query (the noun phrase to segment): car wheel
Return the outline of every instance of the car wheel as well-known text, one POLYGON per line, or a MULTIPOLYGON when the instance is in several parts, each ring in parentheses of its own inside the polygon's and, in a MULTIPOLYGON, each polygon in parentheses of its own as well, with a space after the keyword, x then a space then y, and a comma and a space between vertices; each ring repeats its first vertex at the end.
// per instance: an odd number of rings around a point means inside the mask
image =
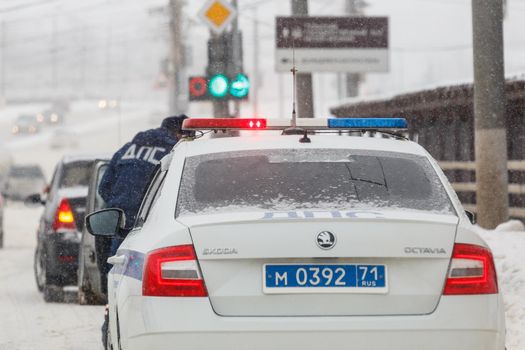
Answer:
POLYGON ((87 278, 87 272, 84 263, 82 255, 81 255, 79 260, 78 279, 78 301, 80 305, 98 305, 103 304, 97 296, 92 290, 92 288, 87 278))
POLYGON ((34 263, 34 271, 36 284, 39 291, 42 292, 46 283, 46 275, 45 256, 42 251, 42 249, 37 248, 35 252, 34 263))
POLYGON ((83 284, 79 286, 78 293, 78 301, 80 305, 98 305, 102 304, 99 300, 99 299, 90 289, 89 285, 87 284, 83 284))
POLYGON ((62 302, 64 299, 64 293, 61 287, 46 284, 43 289, 44 299, 45 302, 62 302))

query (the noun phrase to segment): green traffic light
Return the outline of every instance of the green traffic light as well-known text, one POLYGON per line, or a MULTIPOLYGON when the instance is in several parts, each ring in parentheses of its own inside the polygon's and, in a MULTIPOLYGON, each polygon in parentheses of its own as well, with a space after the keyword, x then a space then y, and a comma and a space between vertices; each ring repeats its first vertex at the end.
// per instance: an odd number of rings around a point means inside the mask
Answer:
POLYGON ((247 96, 249 91, 250 85, 249 81, 247 76, 243 74, 238 74, 237 76, 232 82, 230 86, 230 94, 234 97, 238 98, 242 98, 247 96))
POLYGON ((228 92, 229 85, 229 81, 227 77, 221 74, 217 74, 210 79, 209 84, 209 91, 212 96, 217 98, 221 98, 225 97, 228 92))

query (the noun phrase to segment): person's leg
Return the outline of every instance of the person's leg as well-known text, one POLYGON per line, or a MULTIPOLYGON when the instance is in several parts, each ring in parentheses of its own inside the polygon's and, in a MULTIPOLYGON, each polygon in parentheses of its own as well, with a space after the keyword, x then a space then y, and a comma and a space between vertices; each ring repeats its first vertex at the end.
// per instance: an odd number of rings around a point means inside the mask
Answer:
POLYGON ((111 252, 109 256, 112 256, 116 254, 120 245, 121 245, 124 239, 125 238, 117 237, 119 236, 115 236, 112 238, 111 245, 111 252))
POLYGON ((107 295, 107 275, 110 269, 111 269, 111 265, 107 263, 107 259, 111 254, 112 239, 108 237, 96 237, 95 240, 96 251, 97 261, 96 261, 100 276, 101 290, 103 294, 107 295))
POLYGON ((109 314, 108 305, 106 305, 104 315, 104 320, 103 324, 101 328, 102 334, 102 341, 104 349, 107 349, 108 335, 107 337, 108 332, 109 322, 109 314))
MULTIPOLYGON (((109 305, 106 305, 104 317, 104 322, 101 328, 102 334, 102 340, 105 350, 107 347, 107 335, 109 324, 109 305)), ((104 260, 107 261, 107 258, 115 255, 119 247, 124 239, 119 237, 113 237, 107 251, 108 253, 104 260)), ((107 296, 107 277, 110 270, 112 266, 106 262, 106 263, 102 265, 104 269, 102 277, 103 286, 103 290, 107 296)))

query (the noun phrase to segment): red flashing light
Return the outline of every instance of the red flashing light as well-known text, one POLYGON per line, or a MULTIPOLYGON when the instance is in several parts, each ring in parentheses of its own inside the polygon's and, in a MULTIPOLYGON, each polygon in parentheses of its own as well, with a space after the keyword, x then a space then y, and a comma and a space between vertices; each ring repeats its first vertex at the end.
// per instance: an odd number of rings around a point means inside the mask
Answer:
POLYGON ((184 297, 206 297, 207 293, 205 285, 200 273, 193 245, 181 245, 156 250, 151 252, 147 255, 144 272, 143 283, 143 296, 149 296, 184 297))
POLYGON ((218 130, 234 129, 241 130, 246 130, 265 129, 267 125, 266 119, 256 118, 192 118, 184 120, 183 125, 183 129, 218 130))
POLYGON ((56 211, 55 217, 54 221, 52 225, 53 230, 56 231, 60 229, 71 230, 75 230, 76 228, 74 216, 72 209, 68 200, 65 198, 61 200, 61 201, 56 211))
POLYGON ((484 294, 494 294, 498 293, 497 277, 492 254, 489 249, 481 246, 457 243, 454 247, 452 258, 446 283, 443 295, 461 295, 484 294))

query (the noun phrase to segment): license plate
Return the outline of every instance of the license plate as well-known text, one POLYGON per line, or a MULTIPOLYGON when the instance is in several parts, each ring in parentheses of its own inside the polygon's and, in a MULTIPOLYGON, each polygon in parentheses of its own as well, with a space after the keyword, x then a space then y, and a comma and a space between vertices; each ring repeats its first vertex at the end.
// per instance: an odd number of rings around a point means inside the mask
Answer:
POLYGON ((263 292, 269 294, 302 293, 387 293, 388 289, 387 280, 387 270, 385 265, 353 264, 265 264, 263 267, 263 292))

